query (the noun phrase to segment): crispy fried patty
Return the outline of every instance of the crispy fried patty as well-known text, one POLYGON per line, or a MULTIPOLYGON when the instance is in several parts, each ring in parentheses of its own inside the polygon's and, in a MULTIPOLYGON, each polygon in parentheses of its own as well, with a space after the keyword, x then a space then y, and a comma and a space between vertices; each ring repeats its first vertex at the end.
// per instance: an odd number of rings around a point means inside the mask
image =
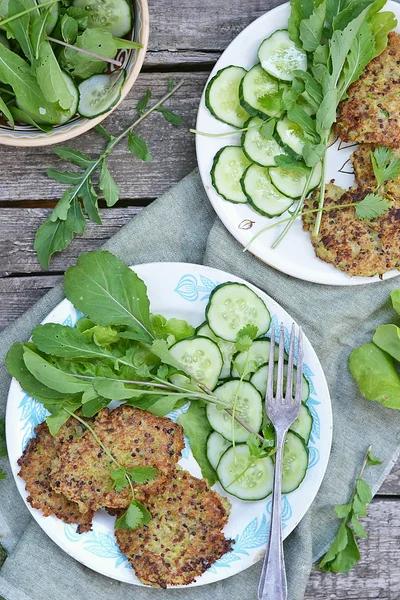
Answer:
POLYGON ((337 126, 337 132, 341 139, 348 142, 371 143, 396 148, 400 147, 400 34, 390 32, 388 46, 381 55, 377 57, 368 64, 362 76, 349 87, 347 99, 340 104, 337 126))
POLYGON ((186 585, 192 582, 212 565, 217 560, 232 549, 233 540, 226 539, 222 531, 228 520, 230 503, 210 489, 206 481, 195 478, 186 471, 177 470, 175 476, 169 482, 163 493, 159 495, 146 494, 143 501, 154 518, 150 523, 132 531, 120 530, 115 531, 116 538, 121 551, 126 554, 133 567, 138 578, 145 584, 165 588, 169 585, 186 585))
MULTIPOLYGON (((382 274, 392 269, 400 267, 400 200, 393 200, 392 205, 388 212, 384 215, 371 221, 360 220, 356 215, 354 207, 323 212, 319 234, 315 236, 312 232, 315 220, 315 214, 303 215, 303 229, 311 231, 311 240, 317 256, 323 260, 332 264, 350 275, 367 277, 382 274)), ((352 203, 363 199, 371 190, 367 188, 354 188, 346 192, 341 188, 329 183, 326 188, 325 199, 325 206, 352 203)), ((305 201, 305 210, 319 207, 315 194, 305 201)))
POLYGON ((54 514, 60 519, 67 523, 78 523, 78 532, 90 531, 93 513, 89 512, 82 514, 77 504, 68 500, 64 495, 54 492, 49 478, 52 462, 56 457, 57 450, 63 441, 75 438, 83 434, 83 426, 77 421, 71 418, 60 430, 56 437, 51 436, 46 422, 39 425, 35 430, 35 436, 31 439, 18 462, 21 468, 19 475, 26 481, 26 489, 29 493, 27 500, 33 508, 40 509, 45 517, 54 514))
MULTIPOLYGON (((100 411, 93 425, 94 431, 119 464, 127 469, 137 466, 151 466, 159 469, 159 475, 152 481, 138 487, 156 492, 164 486, 166 480, 174 471, 184 445, 182 428, 167 418, 159 418, 150 413, 125 405, 111 411, 106 408, 100 411)), ((129 504, 131 493, 129 487, 119 492, 114 491, 110 473, 116 466, 98 444, 91 432, 87 431, 81 438, 64 443, 54 462, 51 477, 53 487, 72 501, 77 502, 82 512, 95 511, 100 508, 124 508, 129 504)))
MULTIPOLYGON (((370 153, 374 150, 375 146, 370 144, 361 144, 353 154, 351 158, 353 164, 355 176, 357 184, 363 188, 368 187, 374 188, 377 184, 373 171, 370 153)), ((400 176, 395 179, 389 180, 380 188, 380 192, 395 199, 400 197, 400 176)), ((393 149, 394 156, 400 157, 400 148, 398 149, 393 149)))

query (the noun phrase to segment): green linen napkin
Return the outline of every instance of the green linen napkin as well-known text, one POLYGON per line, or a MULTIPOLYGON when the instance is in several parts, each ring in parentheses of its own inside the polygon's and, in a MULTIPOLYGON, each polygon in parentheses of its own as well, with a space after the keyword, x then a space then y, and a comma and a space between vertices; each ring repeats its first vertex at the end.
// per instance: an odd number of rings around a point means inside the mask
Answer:
MULTIPOLYGON (((367 446, 372 442, 374 453, 384 461, 382 465, 369 470, 366 477, 376 493, 399 454, 399 414, 361 398, 348 370, 348 355, 354 347, 369 341, 377 324, 392 321, 393 314, 388 301, 390 291, 400 286, 398 279, 357 287, 332 287, 313 284, 288 277, 263 264, 241 248, 216 217, 205 194, 198 173, 194 172, 152 205, 145 209, 104 246, 130 264, 156 261, 181 261, 206 264, 241 276, 262 289, 276 300, 303 326, 321 361, 331 391, 334 419, 334 432, 332 452, 326 476, 314 503, 301 523, 285 542, 285 551, 288 574, 290 600, 299 600, 303 598, 312 561, 319 557, 331 543, 338 527, 332 505, 346 502, 367 446)), ((0 541, 10 552, 0 571, 0 595, 7 600, 109 600, 135 599, 202 600, 211 596, 216 600, 256 600, 260 563, 231 578, 205 587, 166 591, 135 587, 117 582, 95 573, 74 560, 62 551, 48 538, 31 518, 14 484, 7 461, 3 459, 0 465, 9 472, 8 478, 0 483, 0 541)), ((0 417, 4 414, 10 380, 4 364, 5 353, 14 341, 27 339, 32 328, 63 298, 62 287, 58 285, 0 336, 0 417)))

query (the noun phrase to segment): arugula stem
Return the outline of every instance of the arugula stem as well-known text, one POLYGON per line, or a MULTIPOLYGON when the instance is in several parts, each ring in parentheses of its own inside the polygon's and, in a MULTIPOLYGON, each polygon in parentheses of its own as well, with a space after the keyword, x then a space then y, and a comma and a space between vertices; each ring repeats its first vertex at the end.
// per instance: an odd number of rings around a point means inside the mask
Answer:
POLYGON ((118 67, 122 67, 122 62, 117 60, 108 58, 103 56, 84 49, 79 47, 75 45, 70 44, 49 36, 47 36, 47 39, 52 42, 58 44, 67 48, 72 49, 92 57, 103 61, 118 67))
POLYGON ((11 91, 4 88, 0 87, 0 93, 7 94, 11 96, 14 96, 15 98, 15 93, 11 91))
MULTIPOLYGON (((272 245, 273 250, 277 248, 277 247, 286 235, 292 226, 294 222, 301 213, 303 208, 305 199, 308 193, 309 193, 308 189, 310 182, 315 170, 315 166, 311 168, 309 173, 301 196, 299 200, 298 205, 293 215, 287 220, 289 221, 285 228, 272 245)), ((252 243, 255 238, 253 238, 250 243, 252 243)))
MULTIPOLYGON (((35 2, 35 6, 33 6, 12 16, 0 21, 0 28, 2 28, 7 24, 23 16, 39 9, 39 7, 35 2)), ((49 0, 46 2, 44 2, 40 4, 40 8, 44 8, 52 5, 57 3, 59 1, 57 0, 49 0)))
MULTIPOLYGON (((322 162, 322 169, 321 182, 319 198, 319 208, 322 209, 324 205, 325 200, 326 178, 326 151, 325 151, 322 162)), ((318 235, 321 223, 322 215, 322 210, 317 215, 317 217, 314 226, 314 235, 318 235)))
POLYGON ((77 415, 75 413, 64 407, 63 410, 69 414, 69 415, 77 420, 87 428, 93 436, 96 441, 110 459, 110 460, 116 464, 118 468, 123 468, 113 456, 107 447, 103 443, 97 435, 93 428, 84 420, 77 415))

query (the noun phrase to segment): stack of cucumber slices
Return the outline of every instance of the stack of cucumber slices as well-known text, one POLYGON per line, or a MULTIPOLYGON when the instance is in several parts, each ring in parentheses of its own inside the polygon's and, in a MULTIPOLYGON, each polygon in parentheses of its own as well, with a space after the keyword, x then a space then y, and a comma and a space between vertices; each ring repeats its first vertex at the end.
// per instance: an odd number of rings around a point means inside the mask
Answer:
MULTIPOLYGON (((224 146, 215 156, 211 172, 213 186, 219 195, 233 203, 249 203, 254 210, 264 216, 273 217, 283 214, 303 194, 310 170, 302 160, 302 151, 306 140, 302 128, 280 112, 275 126, 266 128, 266 123, 277 116, 277 106, 285 88, 293 80, 296 69, 307 70, 307 57, 305 52, 294 44, 286 30, 278 30, 262 42, 258 50, 259 62, 248 71, 241 67, 232 65, 220 70, 208 83, 205 95, 206 106, 217 119, 242 131, 241 146, 224 146), (276 165, 275 158, 280 155, 288 155, 299 162, 300 170, 276 165)), ((307 193, 319 185, 322 171, 319 164, 308 184, 307 193)), ((313 114, 305 93, 301 97, 302 107, 309 114, 313 114)))
MULTIPOLYGON (((262 299, 246 285, 232 282, 217 286, 211 294, 206 310, 206 321, 198 327, 195 336, 175 343, 170 349, 173 356, 180 362, 200 381, 211 389, 227 409, 231 409, 256 432, 265 431, 274 439, 274 431, 265 411, 265 399, 270 348, 270 341, 267 336, 271 321, 270 313, 262 299), (235 344, 239 331, 247 325, 257 326, 257 337, 248 350, 238 352, 235 344)), ((206 442, 207 458, 214 469, 223 488, 229 493, 243 500, 254 501, 264 499, 271 493, 273 484, 273 461, 271 457, 254 459, 246 442, 251 434, 228 413, 212 404, 207 404, 206 411, 209 422, 213 430, 206 442)), ((285 445, 283 475, 283 492, 287 493, 296 489, 305 477, 308 464, 308 452, 307 447, 313 423, 312 417, 306 404, 309 394, 309 384, 303 375, 301 412, 288 434, 285 445)), ((176 374, 177 379, 185 376, 176 374)))

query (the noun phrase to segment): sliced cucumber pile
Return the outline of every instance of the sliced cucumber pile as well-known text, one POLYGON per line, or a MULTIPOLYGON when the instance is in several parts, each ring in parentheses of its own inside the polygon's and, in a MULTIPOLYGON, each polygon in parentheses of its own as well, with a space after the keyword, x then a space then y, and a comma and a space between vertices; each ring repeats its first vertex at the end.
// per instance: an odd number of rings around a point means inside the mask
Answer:
POLYGON ((239 90, 241 81, 246 74, 246 69, 236 66, 229 66, 219 71, 210 81, 207 86, 205 94, 205 99, 206 105, 212 114, 218 119, 223 122, 238 128, 242 127, 249 117, 249 115, 239 102, 239 90))
POLYGON ((258 57, 263 69, 272 76, 284 81, 292 81, 294 77, 294 70, 307 70, 307 54, 302 49, 298 48, 290 38, 287 30, 279 30, 263 41, 258 50, 258 57))
POLYGON ((271 320, 270 313, 262 299, 246 285, 237 283, 226 283, 216 287, 211 294, 206 310, 206 317, 208 325, 215 335, 225 340, 233 342, 237 339, 237 335, 242 328, 247 325, 255 325, 258 329, 258 336, 262 336, 268 331, 271 320))
POLYGON ((242 67, 232 65, 220 70, 211 80, 206 88, 205 101, 209 110, 216 118, 241 130, 241 148, 232 145, 222 149, 216 154, 211 171, 212 184, 218 194, 226 200, 236 203, 247 203, 259 214, 268 218, 279 217, 291 207, 294 201, 301 197, 304 193, 308 194, 320 184, 322 175, 321 165, 314 166, 311 178, 307 185, 310 169, 303 161, 303 150, 308 140, 300 124, 305 122, 305 113, 315 121, 315 104, 306 91, 302 91, 293 82, 297 70, 307 71, 307 54, 292 41, 287 30, 278 30, 262 42, 258 50, 259 62, 247 71, 242 67), (281 155, 285 155, 298 162, 300 167, 291 168, 276 159, 281 155), (294 101, 300 110, 291 114, 300 122, 291 121, 286 114, 289 104, 292 109, 294 101), (295 91, 294 100, 286 101, 286 93, 295 91))

